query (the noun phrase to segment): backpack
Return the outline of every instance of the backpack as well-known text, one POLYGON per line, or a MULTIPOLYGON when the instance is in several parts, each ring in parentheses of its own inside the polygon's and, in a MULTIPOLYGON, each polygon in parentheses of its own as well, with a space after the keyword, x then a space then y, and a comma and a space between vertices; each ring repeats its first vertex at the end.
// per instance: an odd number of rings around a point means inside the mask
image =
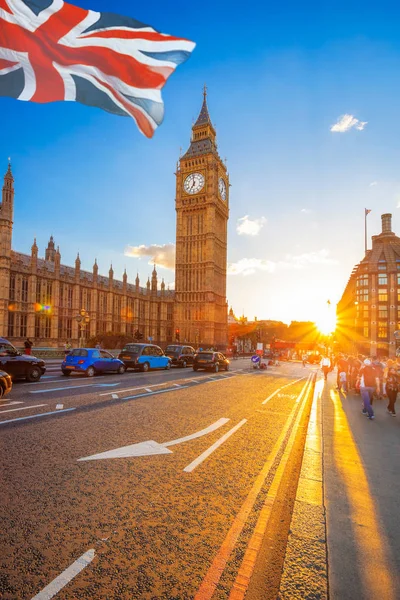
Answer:
POLYGON ((364 365, 360 372, 360 376, 363 377, 364 381, 364 386, 367 387, 376 387, 376 383, 377 373, 374 367, 369 365, 364 365))

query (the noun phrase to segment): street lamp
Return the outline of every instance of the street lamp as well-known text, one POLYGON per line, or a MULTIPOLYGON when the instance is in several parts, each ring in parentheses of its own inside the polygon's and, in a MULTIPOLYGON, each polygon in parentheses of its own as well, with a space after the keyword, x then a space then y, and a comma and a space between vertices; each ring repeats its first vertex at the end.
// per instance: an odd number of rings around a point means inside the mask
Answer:
POLYGON ((83 347, 84 338, 85 338, 84 332, 86 331, 86 327, 90 322, 90 317, 88 312, 83 308, 82 308, 79 315, 75 316, 76 321, 77 321, 80 326, 80 347, 83 347))

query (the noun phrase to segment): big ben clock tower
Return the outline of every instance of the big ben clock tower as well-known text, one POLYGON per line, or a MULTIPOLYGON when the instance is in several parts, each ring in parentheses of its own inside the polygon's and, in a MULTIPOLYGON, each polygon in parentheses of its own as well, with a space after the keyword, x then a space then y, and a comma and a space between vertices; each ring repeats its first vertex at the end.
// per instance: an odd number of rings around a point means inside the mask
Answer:
POLYGON ((180 158, 176 176, 176 209, 177 215, 175 284, 176 304, 175 326, 181 342, 185 341, 205 347, 212 345, 226 346, 227 342, 227 313, 226 290, 227 260, 227 223, 229 216, 229 178, 226 167, 217 152, 216 134, 209 115, 207 103, 207 92, 205 87, 203 104, 198 118, 192 128, 192 136, 189 150, 180 158))

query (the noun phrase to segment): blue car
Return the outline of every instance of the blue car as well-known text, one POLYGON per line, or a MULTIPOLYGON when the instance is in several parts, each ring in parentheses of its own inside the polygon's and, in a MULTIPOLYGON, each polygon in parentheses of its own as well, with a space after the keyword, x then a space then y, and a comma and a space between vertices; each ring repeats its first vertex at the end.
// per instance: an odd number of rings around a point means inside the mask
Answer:
POLYGON ((165 355, 163 351, 159 346, 151 344, 129 343, 123 349, 117 357, 122 360, 126 368, 132 368, 146 373, 149 369, 171 369, 171 358, 165 355))
POLYGON ((121 374, 125 373, 126 368, 123 362, 106 351, 89 348, 88 349, 81 348, 74 349, 67 355, 62 363, 61 368, 63 375, 68 376, 73 372, 84 373, 90 378, 99 373, 114 372, 121 374))

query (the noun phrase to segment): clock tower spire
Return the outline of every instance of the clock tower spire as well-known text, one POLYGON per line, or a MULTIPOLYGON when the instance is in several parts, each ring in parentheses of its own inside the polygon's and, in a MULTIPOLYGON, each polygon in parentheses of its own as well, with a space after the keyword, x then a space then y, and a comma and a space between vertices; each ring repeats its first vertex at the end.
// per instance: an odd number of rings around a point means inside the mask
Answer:
POLYGON ((176 318, 175 327, 179 328, 181 341, 203 346, 216 345, 222 347, 227 345, 227 314, 226 291, 227 255, 227 223, 229 216, 229 177, 226 166, 219 156, 216 141, 216 132, 210 118, 207 101, 207 89, 205 85, 203 95, 203 103, 198 117, 192 128, 191 142, 187 152, 180 158, 176 175, 177 244, 176 249, 176 318))

